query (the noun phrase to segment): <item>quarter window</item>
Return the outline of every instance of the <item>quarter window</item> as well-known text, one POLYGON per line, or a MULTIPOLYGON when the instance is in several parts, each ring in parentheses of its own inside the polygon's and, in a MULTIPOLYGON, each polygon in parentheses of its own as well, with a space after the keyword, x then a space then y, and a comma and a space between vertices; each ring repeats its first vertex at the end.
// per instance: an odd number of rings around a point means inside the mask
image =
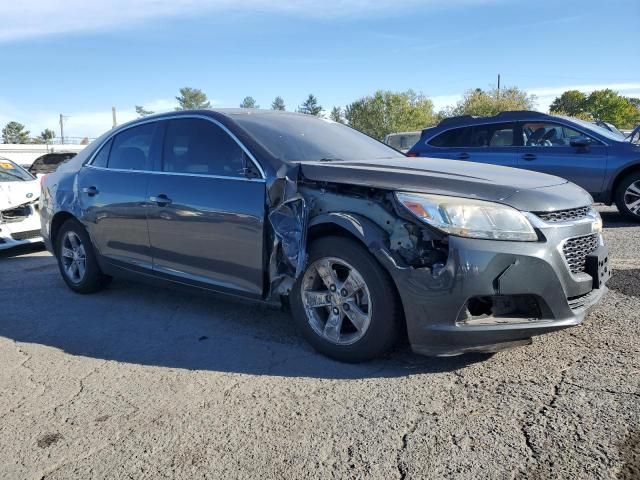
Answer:
POLYGON ((469 142, 471 141, 471 137, 472 127, 465 127, 463 128, 459 128, 446 131, 429 141, 429 145, 437 147, 462 147, 469 146, 469 142))
POLYGON ((108 162, 108 168, 130 170, 151 170, 149 161, 151 149, 156 123, 149 123, 130 128, 116 135, 113 141, 108 162))
POLYGON ((245 164, 245 155, 242 149, 223 129, 209 121, 189 118, 172 120, 168 122, 164 141, 162 169, 166 172, 186 173, 225 176, 230 177, 244 177, 243 168, 245 164))
POLYGON ((105 143, 96 155, 93 160, 91 164, 93 166, 106 168, 108 163, 110 148, 111 150, 112 139, 109 139, 109 141, 105 143))

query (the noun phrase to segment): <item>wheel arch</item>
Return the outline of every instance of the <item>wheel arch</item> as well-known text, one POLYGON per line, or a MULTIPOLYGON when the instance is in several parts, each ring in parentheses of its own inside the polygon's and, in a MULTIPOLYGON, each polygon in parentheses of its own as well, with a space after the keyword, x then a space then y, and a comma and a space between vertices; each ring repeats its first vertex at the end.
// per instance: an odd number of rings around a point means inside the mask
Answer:
POLYGON ((66 211, 61 211, 56 213, 53 217, 51 221, 50 228, 50 236, 51 244, 55 252, 57 244, 57 239, 60 229, 65 222, 70 219, 78 220, 74 215, 66 211))
MULTIPOLYGON (((397 286, 395 277, 389 269, 393 268, 381 261, 382 251, 387 252, 388 234, 379 226, 371 220, 361 215, 345 212, 334 212, 319 215, 312 218, 309 222, 307 236, 307 246, 316 239, 328 236, 340 236, 352 239, 366 248, 383 270, 390 277, 394 290, 394 294, 401 313, 403 328, 406 329, 405 311, 403 302, 397 286)), ((406 331, 402 333, 406 337, 406 331)))
POLYGON ((606 202, 608 205, 612 204, 615 200, 616 195, 618 187, 621 181, 627 176, 631 174, 636 172, 640 172, 640 159, 632 164, 626 167, 622 170, 616 174, 606 202))
POLYGON ((312 218, 309 222, 307 237, 307 244, 322 236, 333 235, 346 236, 356 240, 369 249, 373 247, 384 245, 386 234, 383 229, 367 218, 357 214, 347 213, 336 212, 318 215, 312 218))

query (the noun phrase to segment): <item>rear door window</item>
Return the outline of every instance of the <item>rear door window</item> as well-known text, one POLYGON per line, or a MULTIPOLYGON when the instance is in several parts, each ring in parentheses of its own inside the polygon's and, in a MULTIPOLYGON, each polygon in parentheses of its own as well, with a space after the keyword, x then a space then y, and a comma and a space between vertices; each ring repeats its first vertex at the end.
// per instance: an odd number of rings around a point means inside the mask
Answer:
POLYGON ((131 170, 151 170, 151 150, 154 134, 156 127, 156 122, 130 128, 118 134, 114 137, 109 156, 108 164, 108 168, 112 169, 131 170))
POLYGON ((219 126, 207 120, 194 118, 169 120, 166 130, 163 151, 162 170, 166 172, 184 173, 234 177, 244 177, 243 168, 246 163, 245 154, 241 147, 219 126))

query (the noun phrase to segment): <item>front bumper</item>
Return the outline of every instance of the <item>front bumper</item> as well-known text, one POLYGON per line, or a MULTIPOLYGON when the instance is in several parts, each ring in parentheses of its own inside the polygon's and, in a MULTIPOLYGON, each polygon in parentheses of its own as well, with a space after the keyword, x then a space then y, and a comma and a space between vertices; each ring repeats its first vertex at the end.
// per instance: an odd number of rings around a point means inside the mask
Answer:
POLYGON ((378 255, 394 278, 403 304, 409 340, 413 350, 420 354, 446 356, 475 351, 491 352, 529 342, 531 337, 581 324, 588 312, 607 293, 606 285, 594 290, 592 277, 584 272, 572 273, 561 250, 566 239, 594 233, 590 221, 539 229, 545 241, 533 242, 513 242, 470 239, 455 237, 449 237, 449 254, 446 266, 435 273, 428 268, 400 267, 387 253, 378 255), (468 304, 476 298, 514 298, 526 298, 538 305, 536 315, 499 316, 485 315, 478 321, 469 321, 468 304))
POLYGON ((41 234, 41 226, 39 214, 35 208, 31 205, 32 213, 23 220, 16 222, 4 223, 0 223, 0 250, 4 250, 18 246, 33 243, 38 243, 43 241, 41 234))

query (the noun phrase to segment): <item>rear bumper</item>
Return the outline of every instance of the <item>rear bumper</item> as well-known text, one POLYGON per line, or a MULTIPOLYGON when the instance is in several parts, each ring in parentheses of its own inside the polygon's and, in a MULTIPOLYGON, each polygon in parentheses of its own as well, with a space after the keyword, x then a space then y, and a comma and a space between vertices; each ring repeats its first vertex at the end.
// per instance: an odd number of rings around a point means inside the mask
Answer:
POLYGON ((399 267, 389 255, 383 254, 378 255, 394 279, 404 308, 408 337, 413 350, 420 354, 442 356, 457 355, 468 352, 486 351, 491 352, 526 343, 534 336, 578 325, 583 322, 586 315, 601 299, 608 289, 603 285, 597 289, 593 289, 593 278, 585 273, 571 273, 561 249, 566 239, 592 233, 590 224, 580 224, 571 226, 555 227, 543 232, 544 242, 507 242, 467 239, 456 237, 449 237, 449 257, 444 268, 434 273, 428 268, 399 267), (477 298, 524 298, 535 305, 535 314, 499 315, 487 314, 472 316, 469 312, 470 302, 477 298))

